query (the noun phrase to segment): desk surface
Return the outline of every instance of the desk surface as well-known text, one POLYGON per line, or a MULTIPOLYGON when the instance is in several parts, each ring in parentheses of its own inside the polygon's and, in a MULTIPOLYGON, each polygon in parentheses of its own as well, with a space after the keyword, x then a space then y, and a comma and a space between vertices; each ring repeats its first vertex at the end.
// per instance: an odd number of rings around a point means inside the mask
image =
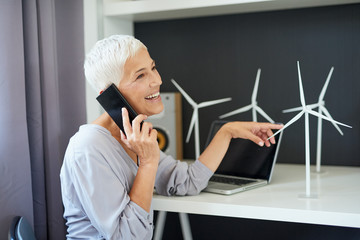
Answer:
POLYGON ((175 212, 244 218, 293 222, 339 226, 360 228, 360 167, 344 167, 322 166, 323 173, 311 172, 311 194, 317 194, 317 199, 305 198, 300 198, 299 195, 305 193, 305 165, 283 164, 277 164, 274 169, 273 178, 270 184, 266 186, 229 196, 203 192, 196 196, 172 197, 161 196, 155 194, 153 200, 153 209, 161 211, 175 212))

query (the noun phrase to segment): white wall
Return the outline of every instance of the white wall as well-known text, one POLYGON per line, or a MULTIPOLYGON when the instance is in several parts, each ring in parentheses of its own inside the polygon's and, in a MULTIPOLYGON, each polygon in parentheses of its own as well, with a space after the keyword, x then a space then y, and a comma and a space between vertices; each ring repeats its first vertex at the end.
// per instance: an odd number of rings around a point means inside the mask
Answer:
MULTIPOLYGON (((85 53, 88 53, 95 43, 99 40, 111 35, 116 34, 123 34, 132 35, 134 34, 133 23, 131 20, 125 20, 113 18, 103 18, 103 5, 102 0, 84 0, 84 29, 85 53)), ((96 119, 103 111, 101 107, 98 103, 96 99, 98 95, 90 85, 86 82, 86 102, 87 118, 87 122, 90 123, 96 119)))

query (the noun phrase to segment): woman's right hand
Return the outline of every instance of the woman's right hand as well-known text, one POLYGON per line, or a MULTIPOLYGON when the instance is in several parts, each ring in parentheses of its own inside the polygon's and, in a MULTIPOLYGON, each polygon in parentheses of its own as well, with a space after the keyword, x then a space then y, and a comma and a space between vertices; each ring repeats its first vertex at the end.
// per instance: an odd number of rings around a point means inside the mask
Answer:
POLYGON ((123 122, 125 134, 120 130, 121 140, 130 150, 137 154, 139 167, 131 189, 129 193, 129 196, 131 200, 146 211, 150 213, 153 192, 155 183, 156 174, 158 167, 160 156, 160 151, 157 140, 157 131, 153 128, 151 123, 142 121, 147 119, 147 115, 140 114, 130 123, 128 112, 124 107, 122 113, 123 122))
POLYGON ((137 154, 139 161, 139 167, 145 167, 145 166, 157 168, 159 162, 160 156, 160 151, 157 140, 157 131, 153 127, 151 123, 143 121, 147 119, 147 115, 140 114, 133 120, 131 125, 129 119, 128 112, 126 108, 122 108, 122 115, 124 127, 125 134, 120 130, 121 137, 121 141, 132 151, 137 154), (142 127, 141 125, 142 121, 143 122, 142 127))

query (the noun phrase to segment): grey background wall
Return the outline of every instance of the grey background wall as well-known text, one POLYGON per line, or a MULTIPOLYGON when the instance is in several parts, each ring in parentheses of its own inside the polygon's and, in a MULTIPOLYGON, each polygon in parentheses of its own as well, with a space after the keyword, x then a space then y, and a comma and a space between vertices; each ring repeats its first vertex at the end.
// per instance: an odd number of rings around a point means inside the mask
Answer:
MULTIPOLYGON (((337 165, 360 166, 360 78, 360 4, 352 5, 256 13, 140 23, 135 23, 135 36, 145 43, 156 62, 163 81, 162 91, 177 91, 170 81, 172 77, 198 102, 226 97, 233 97, 231 102, 200 110, 200 136, 202 151, 211 122, 223 114, 250 103, 257 69, 262 69, 258 94, 258 103, 275 121, 286 123, 296 114, 282 114, 282 110, 300 105, 296 60, 300 61, 306 101, 310 103, 316 102, 331 67, 335 68, 325 99, 327 108, 335 119, 353 126, 353 129, 342 128, 344 136, 340 135, 330 123, 325 122, 323 129, 323 165, 337 165)), ((245 233, 245 239, 290 239, 359 239, 360 233, 359 229, 339 228, 309 225, 189 215, 193 229, 194 239, 237 239, 245 233), (294 232, 306 231, 295 236, 294 232), (223 235, 226 230, 231 231, 227 235, 223 235)), ((304 122, 303 118, 285 131, 281 150, 278 161, 285 163, 304 163, 304 122)), ((181 233, 177 223, 177 216, 169 214, 165 235, 165 239, 181 239, 181 233)), ((310 117, 311 139, 311 162, 315 164, 317 118, 310 117)), ((183 99, 183 110, 184 136, 186 136, 192 113, 192 107, 183 99)), ((193 136, 189 144, 184 143, 184 158, 195 158, 193 136)), ((251 120, 251 111, 228 118, 228 120, 251 120)), ((266 121, 260 117, 259 121, 266 121)))

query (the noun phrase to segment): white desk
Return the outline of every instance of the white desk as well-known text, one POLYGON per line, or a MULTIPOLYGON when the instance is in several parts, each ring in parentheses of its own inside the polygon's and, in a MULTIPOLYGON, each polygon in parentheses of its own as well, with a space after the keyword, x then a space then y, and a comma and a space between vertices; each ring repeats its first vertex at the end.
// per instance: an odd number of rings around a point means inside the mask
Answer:
POLYGON ((248 191, 228 196, 221 195, 203 192, 196 196, 172 197, 160 196, 155 194, 153 200, 153 209, 158 211, 177 212, 243 218, 281 221, 303 223, 360 228, 360 167, 344 167, 322 166, 322 170, 326 173, 318 174, 314 172, 311 175, 311 192, 318 195, 317 199, 298 198, 298 194, 305 193, 305 165, 281 164, 277 164, 275 167, 272 181, 269 185, 248 191))

